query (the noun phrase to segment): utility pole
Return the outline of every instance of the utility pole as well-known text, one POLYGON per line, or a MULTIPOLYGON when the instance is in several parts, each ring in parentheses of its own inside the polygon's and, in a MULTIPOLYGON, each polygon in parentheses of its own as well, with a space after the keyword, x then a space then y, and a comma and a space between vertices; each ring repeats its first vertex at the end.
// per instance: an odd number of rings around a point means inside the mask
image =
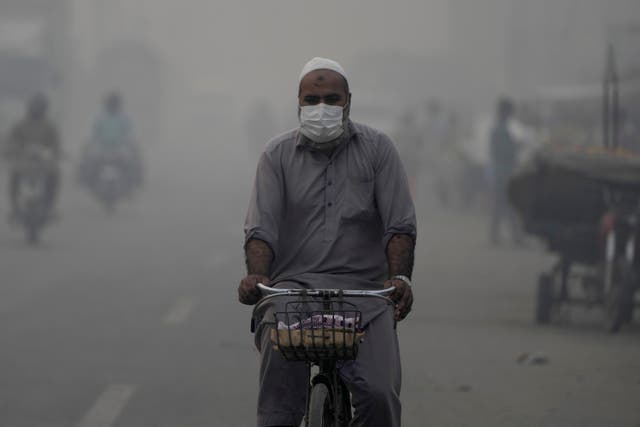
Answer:
POLYGON ((606 148, 613 149, 618 148, 618 129, 619 107, 619 83, 615 57, 615 51, 613 45, 610 44, 607 51, 607 56, 603 81, 603 143, 606 148))

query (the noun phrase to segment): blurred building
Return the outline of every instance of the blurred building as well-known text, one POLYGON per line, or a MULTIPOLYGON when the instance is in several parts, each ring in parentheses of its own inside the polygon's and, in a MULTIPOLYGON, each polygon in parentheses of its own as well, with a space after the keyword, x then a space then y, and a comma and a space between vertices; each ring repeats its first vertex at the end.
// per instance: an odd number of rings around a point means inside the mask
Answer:
MULTIPOLYGON (((611 42, 620 42, 625 38, 624 33, 640 24, 640 0, 535 0, 453 0, 449 3, 452 42, 451 53, 466 74, 464 81, 476 81, 482 84, 469 85, 469 89, 474 95, 487 101, 490 94, 509 93, 518 97, 526 97, 542 86, 570 85, 599 82, 602 77, 607 45, 611 42)), ((639 57, 637 53, 624 55, 624 60, 639 57)), ((637 46, 637 42, 626 43, 637 46)))
POLYGON ((125 107, 133 118, 136 136, 143 145, 147 146, 163 136, 166 112, 167 63, 148 35, 148 19, 152 19, 154 3, 142 0, 135 1, 119 0, 69 0, 72 11, 72 31, 74 43, 74 80, 73 111, 74 123, 71 130, 75 143, 81 143, 88 137, 91 123, 100 108, 101 100, 106 92, 119 91, 125 100, 125 107))
POLYGON ((640 27, 640 2, 636 0, 538 0, 534 2, 510 1, 507 34, 506 67, 510 83, 515 90, 522 93, 532 90, 536 86, 599 82, 603 75, 607 46, 611 43, 618 46, 619 53, 618 58, 622 69, 627 69, 633 60, 637 60, 640 50, 633 52, 629 49, 633 43, 638 49, 638 39, 632 42, 634 28, 640 27))
POLYGON ((65 114, 66 95, 69 84, 69 70, 71 50, 71 39, 68 31, 70 16, 69 4, 65 1, 37 0, 1 0, 0 8, 0 131, 6 130, 7 122, 14 119, 17 114, 21 113, 24 100, 36 91, 45 91, 54 101, 54 113, 60 120, 65 114))

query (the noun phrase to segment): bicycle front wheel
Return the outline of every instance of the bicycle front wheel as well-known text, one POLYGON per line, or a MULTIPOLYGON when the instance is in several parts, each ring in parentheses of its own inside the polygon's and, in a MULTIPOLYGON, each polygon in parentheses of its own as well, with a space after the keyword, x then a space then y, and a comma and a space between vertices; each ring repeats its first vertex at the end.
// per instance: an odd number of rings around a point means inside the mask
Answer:
POLYGON ((317 383, 312 387, 309 405, 309 427, 336 427, 333 406, 330 393, 328 387, 323 383, 317 383))

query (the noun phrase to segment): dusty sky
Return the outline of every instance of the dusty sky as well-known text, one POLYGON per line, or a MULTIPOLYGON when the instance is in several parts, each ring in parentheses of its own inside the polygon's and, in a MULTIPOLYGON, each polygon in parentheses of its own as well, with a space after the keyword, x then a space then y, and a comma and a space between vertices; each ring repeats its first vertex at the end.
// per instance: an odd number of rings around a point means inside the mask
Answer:
POLYGON ((445 0, 396 0, 391 8, 386 0, 326 0, 319 2, 292 0, 274 0, 253 2, 194 0, 177 2, 172 0, 140 0, 135 3, 122 3, 121 9, 128 18, 124 24, 126 32, 132 28, 162 50, 192 88, 199 91, 227 92, 231 89, 245 94, 264 93, 266 85, 284 89, 294 82, 303 63, 312 56, 327 56, 340 60, 347 68, 359 53, 392 50, 418 55, 426 55, 447 49, 449 41, 448 9, 445 0))

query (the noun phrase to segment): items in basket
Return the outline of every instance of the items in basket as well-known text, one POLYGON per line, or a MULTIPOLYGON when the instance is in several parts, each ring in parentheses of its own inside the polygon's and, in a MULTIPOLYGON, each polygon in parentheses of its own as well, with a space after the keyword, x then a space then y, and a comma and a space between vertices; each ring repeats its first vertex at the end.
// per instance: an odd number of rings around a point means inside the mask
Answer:
POLYGON ((302 321, 292 323, 288 325, 282 321, 278 321, 277 329, 282 330, 303 330, 314 329, 318 330, 323 329, 341 329, 347 331, 354 331, 359 322, 359 317, 346 317, 336 314, 316 314, 302 320, 302 321))
POLYGON ((290 348, 327 349, 331 348, 336 349, 352 349, 358 346, 363 337, 364 332, 354 332, 353 330, 335 329, 298 329, 294 330, 288 329, 271 329, 271 341, 275 344, 274 348, 278 350, 290 348))

